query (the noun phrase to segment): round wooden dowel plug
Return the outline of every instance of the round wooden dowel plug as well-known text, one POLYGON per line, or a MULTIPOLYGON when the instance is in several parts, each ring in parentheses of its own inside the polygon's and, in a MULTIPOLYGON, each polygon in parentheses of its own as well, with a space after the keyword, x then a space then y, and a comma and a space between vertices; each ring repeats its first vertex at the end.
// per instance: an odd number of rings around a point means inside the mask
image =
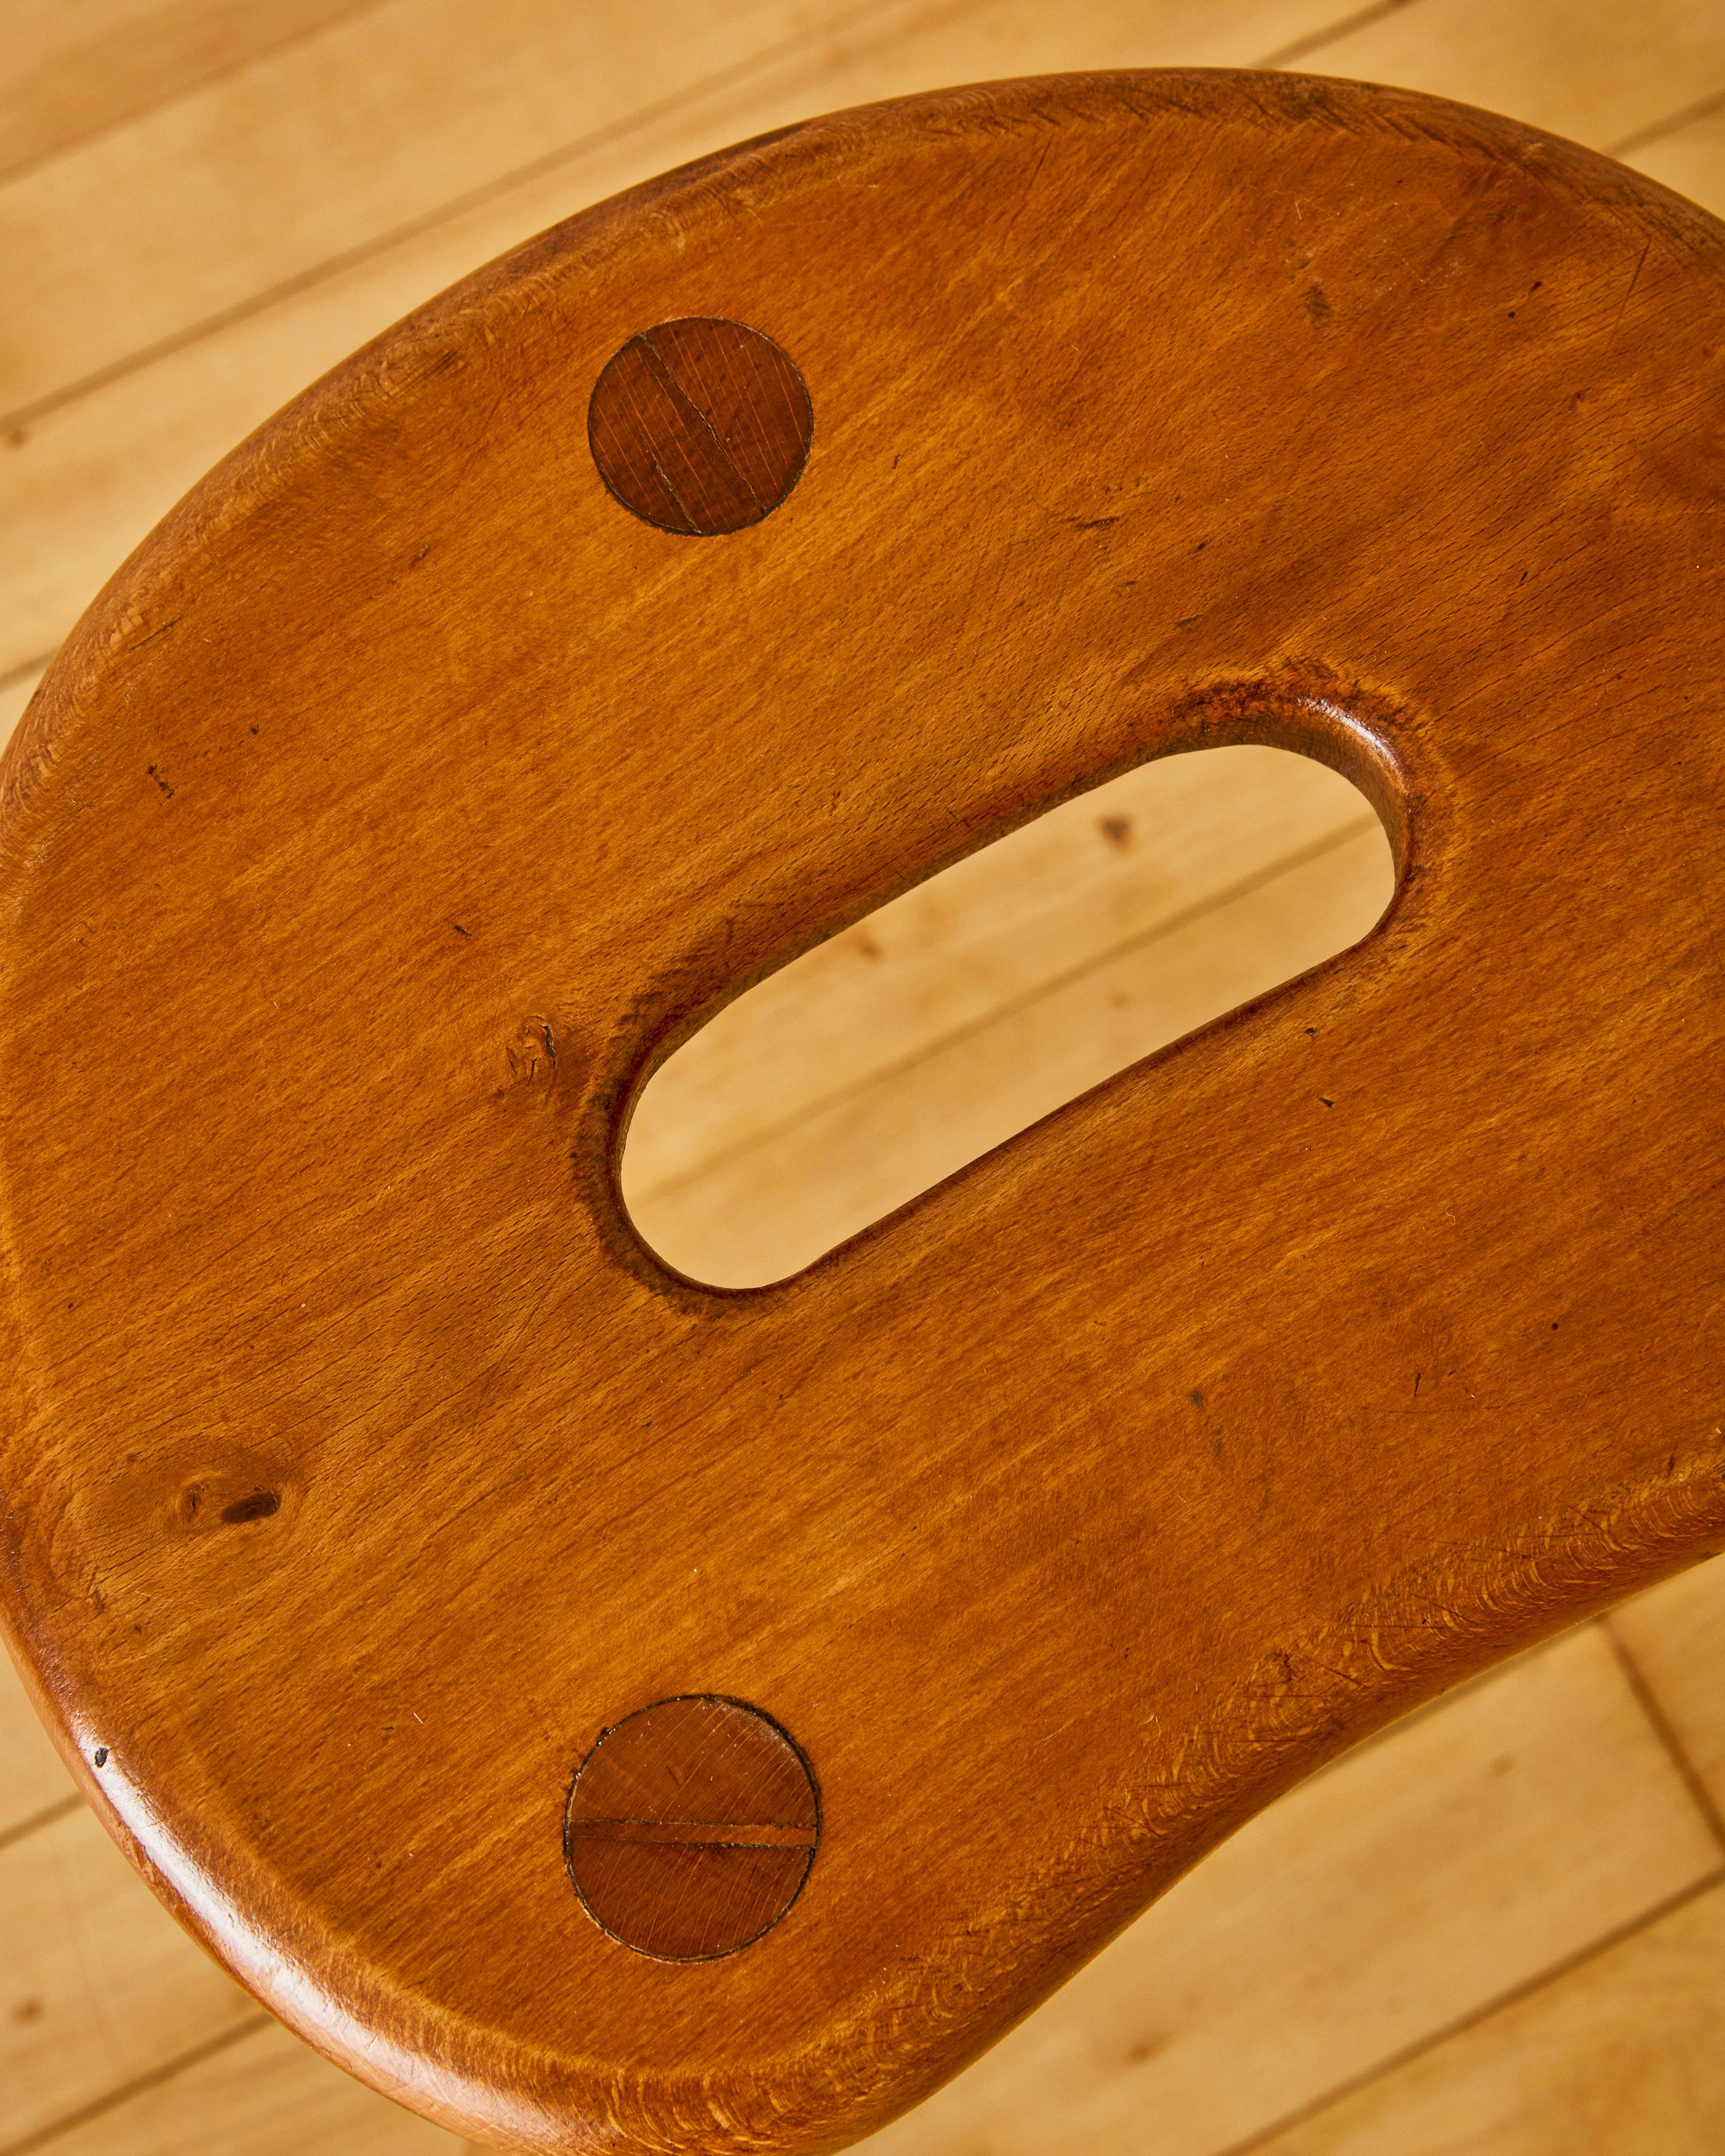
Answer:
POLYGON ((750 1944, 778 1922, 798 1896, 813 1862, 819 1836, 819 1798, 809 1769, 794 1743, 768 1717, 733 1700, 704 1695, 670 1699, 641 1710, 602 1733, 577 1774, 567 1813, 566 1849, 570 1875, 584 1906, 603 1930, 624 1944, 658 1958, 684 1961, 717 1958, 750 1944))
POLYGON ((636 516, 665 530, 689 536, 732 533, 763 520, 789 495, 803 473, 812 438, 813 414, 809 393, 796 364, 771 337, 739 323, 715 316, 666 321, 633 336, 608 362, 598 377, 589 406, 588 440, 598 470, 614 496, 636 516))

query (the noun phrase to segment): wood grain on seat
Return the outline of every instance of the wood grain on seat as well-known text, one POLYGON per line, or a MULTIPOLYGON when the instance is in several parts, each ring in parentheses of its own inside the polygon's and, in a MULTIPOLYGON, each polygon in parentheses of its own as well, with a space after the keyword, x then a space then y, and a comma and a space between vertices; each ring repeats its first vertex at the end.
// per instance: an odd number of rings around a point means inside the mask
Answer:
POLYGON ((876 2125, 975 2053, 1225 1834, 1347 1743, 1461 1676, 1718 1546, 1725 1463, 1703 1378, 1724 1221, 1705 1135, 1718 1115, 1719 572, 1704 542, 1721 478, 1722 228, 1650 183, 1544 136, 1409 95, 1283 78, 1168 74, 1021 83, 841 116, 702 164, 554 230, 369 346, 220 469, 115 580, 49 675, 3 771, 8 1621, 94 1801, 237 1974, 315 2042, 434 2118, 530 2146, 816 2147, 876 2125), (1071 793, 1158 753, 1259 740, 1331 761, 1372 796, 1398 844, 1398 899, 1363 945, 1072 1104, 789 1282, 736 1296, 682 1282, 633 1237, 615 1189, 628 1106, 656 1061, 728 998, 822 937, 1071 793), (820 1846, 794 1905, 743 1952, 686 1964, 630 1952, 585 1913, 562 1860, 570 1784, 602 1729, 689 1694, 742 1702, 789 1733, 819 1789, 820 1846), (808 383, 814 444, 796 490, 764 521, 712 537, 660 531, 612 498, 588 454, 588 401, 610 356, 653 325, 711 316, 761 330, 808 383))

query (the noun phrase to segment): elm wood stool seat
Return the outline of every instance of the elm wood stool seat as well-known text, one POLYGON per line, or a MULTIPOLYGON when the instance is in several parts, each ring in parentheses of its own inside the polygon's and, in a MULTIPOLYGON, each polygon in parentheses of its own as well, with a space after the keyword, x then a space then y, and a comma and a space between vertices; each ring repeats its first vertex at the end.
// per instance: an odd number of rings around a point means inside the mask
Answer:
POLYGON ((4 767, 5 1601, 13 1643, 92 1801, 175 1911, 276 2014, 378 2087, 473 2136, 534 2149, 814 2150, 865 2133, 973 2057, 1232 1829, 1340 1749, 1451 1683, 1716 1548, 1725 1531, 1716 1341, 1722 1300, 1725 682, 1725 227, 1613 163, 1520 126, 1409 95, 1301 79, 1176 72, 1012 83, 842 114, 707 160, 562 225, 429 305, 311 390, 211 475, 116 576, 57 660, 4 767), (671 1274, 633 1233, 616 1180, 629 1106, 657 1062, 750 982, 955 858, 1144 758, 1237 741, 1302 750, 1367 790, 1397 849, 1397 898, 1364 942, 1070 1105, 793 1279, 726 1294, 671 1274))

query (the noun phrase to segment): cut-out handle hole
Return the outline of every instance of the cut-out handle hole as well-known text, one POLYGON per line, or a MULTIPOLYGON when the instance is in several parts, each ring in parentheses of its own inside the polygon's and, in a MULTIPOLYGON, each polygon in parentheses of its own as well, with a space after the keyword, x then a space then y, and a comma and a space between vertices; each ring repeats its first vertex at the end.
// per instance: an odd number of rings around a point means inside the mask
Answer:
POLYGON ((668 1059, 642 1091, 620 1164, 624 1199, 638 1232, 667 1263, 693 1279, 726 1288, 758 1286, 783 1278, 1117 1071, 1353 944, 1381 918, 1395 887, 1390 845, 1375 811, 1348 781, 1307 757, 1269 747, 1239 746, 1183 754, 1153 762, 1076 798, 923 883, 809 952, 735 1001, 668 1059))

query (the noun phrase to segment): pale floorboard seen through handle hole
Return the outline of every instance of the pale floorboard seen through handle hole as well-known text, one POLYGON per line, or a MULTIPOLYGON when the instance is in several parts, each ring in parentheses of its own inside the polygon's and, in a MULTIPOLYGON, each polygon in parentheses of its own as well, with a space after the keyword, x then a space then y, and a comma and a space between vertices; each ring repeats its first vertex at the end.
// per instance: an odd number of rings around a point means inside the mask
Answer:
POLYGON ((668 1060, 642 1092, 621 1163, 624 1201, 643 1239, 677 1270, 717 1286, 748 1287, 782 1278, 1116 1071, 1359 941, 1382 916, 1394 888, 1389 844, 1375 813, 1348 781, 1305 757, 1265 747, 1234 747, 1161 758, 1071 801, 924 883, 809 952, 731 1004, 668 1060))

